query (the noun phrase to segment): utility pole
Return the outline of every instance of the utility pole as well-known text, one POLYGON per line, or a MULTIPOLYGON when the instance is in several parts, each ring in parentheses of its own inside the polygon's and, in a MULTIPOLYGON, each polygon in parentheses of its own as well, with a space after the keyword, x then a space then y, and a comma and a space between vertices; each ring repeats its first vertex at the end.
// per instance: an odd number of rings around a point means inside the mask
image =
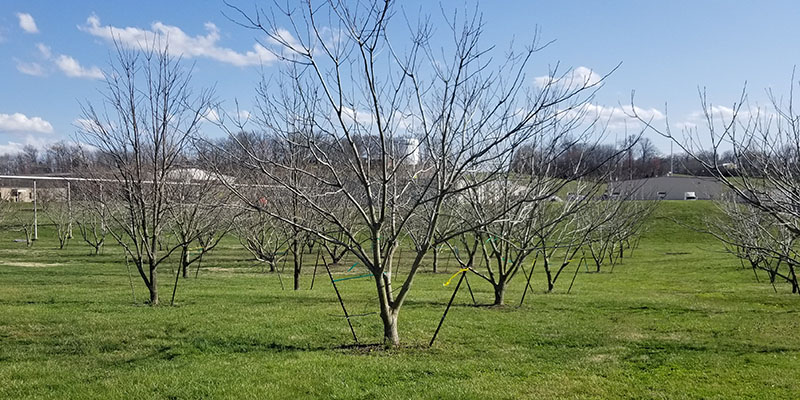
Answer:
POLYGON ((38 240, 38 211, 37 207, 38 199, 36 182, 34 179, 33 184, 33 192, 34 214, 34 240, 38 240))
POLYGON ((67 181, 67 196, 68 218, 68 238, 71 239, 73 238, 73 217, 72 213, 71 190, 71 185, 69 181, 67 181))
POLYGON ((672 176, 674 172, 673 167, 673 144, 674 143, 670 142, 670 168, 669 175, 672 176))

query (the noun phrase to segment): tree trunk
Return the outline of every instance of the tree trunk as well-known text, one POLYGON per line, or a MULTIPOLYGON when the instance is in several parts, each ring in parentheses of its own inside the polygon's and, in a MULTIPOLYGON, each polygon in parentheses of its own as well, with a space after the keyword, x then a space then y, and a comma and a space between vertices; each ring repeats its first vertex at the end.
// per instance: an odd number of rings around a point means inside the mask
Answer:
POLYGON ((439 252, 438 247, 434 246, 433 249, 433 273, 437 273, 438 271, 439 252))
POLYGON ((547 283, 547 291, 548 293, 552 292, 553 288, 554 288, 554 284, 551 271, 549 266, 549 262, 546 256, 544 259, 544 269, 546 273, 547 283))
POLYGON ((389 299, 389 293, 391 293, 391 284, 386 285, 382 277, 376 275, 375 278, 380 310, 380 316, 384 329, 384 345, 395 346, 399 345, 398 320, 399 308, 393 308, 390 304, 389 299))
POLYGON ((186 247, 182 248, 181 257, 182 278, 188 278, 188 267, 189 263, 188 257, 189 259, 188 249, 189 248, 186 247))
POLYGON ((494 286, 494 301, 493 306, 500 306, 504 304, 504 299, 507 285, 505 281, 502 281, 495 285, 494 286))
MULTIPOLYGON (((296 265, 294 269, 294 290, 299 290, 300 286, 300 272, 301 272, 300 268, 296 265)), ((294 263, 297 264, 297 261, 294 263)))
POLYGON ((150 269, 150 284, 148 287, 150 294, 150 305, 154 306, 159 304, 158 292, 157 279, 157 272, 155 267, 151 266, 150 269))
POLYGON ((393 310, 388 312, 381 312, 381 319, 383 323, 384 329, 384 343, 394 346, 398 346, 400 341, 398 331, 398 310, 393 310))
POLYGON ((294 290, 300 290, 300 278, 302 265, 303 249, 306 245, 302 245, 296 240, 295 240, 292 247, 293 253, 293 266, 294 272, 293 276, 294 284, 294 290))

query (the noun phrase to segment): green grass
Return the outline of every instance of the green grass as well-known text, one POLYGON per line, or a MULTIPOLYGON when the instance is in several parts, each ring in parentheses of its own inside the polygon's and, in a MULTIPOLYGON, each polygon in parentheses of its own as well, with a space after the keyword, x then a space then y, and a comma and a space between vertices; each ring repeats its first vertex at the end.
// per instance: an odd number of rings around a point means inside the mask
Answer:
MULTIPOLYGON (((180 280, 176 307, 141 305, 147 295, 143 284, 134 276, 137 304, 133 305, 127 273, 118 248, 109 247, 101 257, 88 256, 89 248, 76 240, 60 251, 50 229, 42 227, 41 238, 31 249, 11 240, 22 235, 5 229, 0 235, 0 398, 371 398, 800 398, 800 314, 800 296, 789 294, 789 287, 760 284, 710 238, 676 225, 672 218, 698 225, 714 206, 703 202, 664 202, 637 251, 612 273, 579 273, 571 294, 564 294, 572 274, 559 282, 555 293, 543 294, 544 275, 534 274, 535 290, 520 310, 515 307, 524 285, 519 276, 512 284, 505 308, 472 307, 467 291, 460 292, 434 347, 426 348, 453 288, 441 286, 450 274, 421 273, 399 318, 403 347, 387 350, 380 347, 349 347, 352 339, 327 276, 319 275, 313 291, 307 289, 312 268, 306 268, 301 292, 281 291, 277 275, 259 273, 232 240, 204 263, 199 279, 180 280)), ((337 282, 351 313, 374 312, 373 289, 368 278, 337 282)), ((353 319, 361 343, 379 343, 382 331, 377 315, 353 319)), ((474 277, 470 280, 480 303, 492 301, 490 286, 474 277)), ((161 272, 162 301, 168 304, 172 280, 169 264, 161 272)), ((336 269, 342 277, 352 261, 336 269)))

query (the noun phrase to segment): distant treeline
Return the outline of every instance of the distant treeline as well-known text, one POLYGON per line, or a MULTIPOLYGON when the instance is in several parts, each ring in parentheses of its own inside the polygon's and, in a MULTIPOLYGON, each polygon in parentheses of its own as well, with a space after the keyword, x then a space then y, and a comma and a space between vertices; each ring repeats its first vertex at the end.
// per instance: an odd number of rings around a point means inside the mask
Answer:
MULTIPOLYGON (((646 178, 668 175, 672 163, 673 173, 700 176, 711 176, 697 159, 685 153, 675 153, 670 161, 670 155, 662 153, 649 139, 631 137, 619 144, 605 144, 593 145, 564 143, 563 152, 550 167, 555 169, 558 175, 570 176, 572 168, 579 164, 598 165, 602 159, 615 159, 605 165, 613 170, 612 176, 618 180, 646 178), (636 142, 629 150, 620 153, 620 148, 628 147, 631 140, 636 142)), ((0 173, 8 175, 63 174, 79 174, 84 169, 104 170, 110 166, 99 153, 72 143, 61 141, 39 147, 26 145, 19 152, 0 155, 0 173)), ((239 132, 235 138, 227 137, 215 140, 214 146, 197 145, 195 154, 186 154, 182 163, 186 166, 203 166, 201 160, 217 160, 225 173, 235 175, 239 159, 245 157, 241 145, 256 151, 275 151, 274 139, 269 135, 252 132, 239 132)), ((522 146, 515 153, 512 168, 515 172, 532 173, 529 160, 536 152, 528 146, 522 146)), ((719 163, 731 163, 731 172, 735 171, 731 152, 724 152, 718 158, 719 163)), ((713 153, 699 153, 699 157, 706 161, 713 161, 713 153)), ((599 176, 606 175, 607 171, 588 171, 589 175, 599 176)))

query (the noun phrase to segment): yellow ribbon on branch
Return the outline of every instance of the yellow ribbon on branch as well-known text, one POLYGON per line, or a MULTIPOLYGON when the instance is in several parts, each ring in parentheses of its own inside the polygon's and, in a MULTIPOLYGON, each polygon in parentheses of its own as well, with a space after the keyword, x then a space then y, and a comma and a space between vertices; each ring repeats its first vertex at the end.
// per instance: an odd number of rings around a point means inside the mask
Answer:
POLYGON ((443 285, 444 286, 448 286, 455 277, 459 274, 464 272, 469 271, 469 268, 464 268, 462 269, 461 269, 450 277, 443 285))

